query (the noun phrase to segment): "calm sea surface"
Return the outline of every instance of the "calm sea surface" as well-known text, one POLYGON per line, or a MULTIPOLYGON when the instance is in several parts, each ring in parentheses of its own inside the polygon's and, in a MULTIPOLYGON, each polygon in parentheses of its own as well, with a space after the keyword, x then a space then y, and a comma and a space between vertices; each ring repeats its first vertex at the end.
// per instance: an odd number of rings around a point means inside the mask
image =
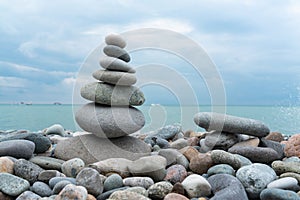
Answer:
MULTIPOLYGON (((79 129, 74 120, 73 112, 81 106, 63 105, 16 105, 0 104, 0 130, 23 129, 34 131, 41 130, 53 124, 59 123, 66 129, 74 131, 79 129)), ((251 118, 263 121, 266 124, 270 127, 271 131, 278 131, 285 134, 291 134, 300 133, 300 107, 258 106, 226 106, 226 113, 232 115, 251 118)), ((203 129, 198 128, 193 121, 193 115, 201 111, 210 111, 215 108, 218 112, 223 112, 223 107, 199 106, 201 107, 189 106, 180 107, 176 106, 169 106, 155 105, 153 106, 145 106, 137 107, 144 113, 146 120, 146 124, 142 131, 143 132, 154 130, 162 126, 169 124, 178 123, 182 124, 184 130, 192 129, 193 130, 203 131, 203 129)))

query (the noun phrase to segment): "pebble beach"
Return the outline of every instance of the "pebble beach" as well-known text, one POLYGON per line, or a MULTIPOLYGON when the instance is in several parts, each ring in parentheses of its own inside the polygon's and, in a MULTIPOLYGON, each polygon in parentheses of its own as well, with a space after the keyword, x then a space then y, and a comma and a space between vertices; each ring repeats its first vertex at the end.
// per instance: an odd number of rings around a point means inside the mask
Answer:
MULTIPOLYGON (((57 124, 38 132, 34 132, 23 130, 0 131, 0 192, 0 199, 16 199, 20 200, 31 199, 55 200, 64 199, 98 200, 107 199, 199 199, 263 199, 299 199, 300 163, 299 144, 300 134, 296 134, 291 137, 284 137, 280 132, 266 132, 266 128, 261 122, 233 116, 234 122, 229 115, 229 121, 224 125, 233 126, 239 129, 240 133, 220 132, 210 131, 204 132, 184 131, 179 124, 169 125, 148 133, 138 132, 124 138, 130 137, 137 143, 129 146, 114 141, 105 146, 106 152, 99 152, 104 145, 89 146, 85 137, 95 139, 91 133, 66 131, 61 125, 57 124), (137 149, 143 149, 144 153, 137 158, 130 157, 124 158, 123 151, 135 155, 137 149), (251 135, 249 129, 258 130, 259 127, 263 129, 251 135), (90 153, 107 154, 96 158, 90 153), (247 121, 253 124, 242 124, 247 121)), ((200 113, 195 116, 195 121, 203 126, 209 122, 204 120, 210 113, 200 113)))
POLYGON ((296 134, 290 137, 277 132, 273 132, 263 121, 218 113, 206 112, 194 113, 194 123, 206 131, 183 130, 181 124, 171 124, 149 132, 140 132, 145 124, 144 114, 137 108, 145 102, 145 97, 142 91, 134 85, 136 82, 135 71, 128 63, 131 59, 129 53, 125 50, 126 42, 120 35, 110 34, 105 39, 106 45, 103 50, 105 57, 100 59, 99 63, 102 68, 90 75, 96 80, 83 86, 80 93, 83 98, 89 101, 78 110, 75 115, 76 123, 85 131, 69 131, 59 124, 55 124, 40 131, 33 132, 26 130, 8 130, 0 131, 0 199, 35 200, 121 200, 125 199, 134 200, 227 200, 259 200, 295 200, 300 199, 300 134, 296 134))

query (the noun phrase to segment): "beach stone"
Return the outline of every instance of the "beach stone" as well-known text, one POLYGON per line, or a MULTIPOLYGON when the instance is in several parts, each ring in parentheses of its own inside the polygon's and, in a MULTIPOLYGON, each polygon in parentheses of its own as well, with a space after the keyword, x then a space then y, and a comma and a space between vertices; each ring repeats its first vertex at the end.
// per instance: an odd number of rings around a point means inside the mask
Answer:
POLYGON ((40 181, 36 182, 32 185, 31 190, 32 191, 37 194, 41 197, 48 197, 52 195, 52 191, 50 187, 45 183, 43 182, 38 182, 40 181))
POLYGON ((63 136, 65 135, 65 131, 62 125, 58 124, 55 124, 51 126, 46 129, 45 132, 46 135, 52 135, 50 134, 63 136))
POLYGON ((166 181, 160 181, 162 182, 158 182, 153 185, 149 187, 148 192, 149 197, 152 199, 162 199, 169 193, 170 193, 173 187, 171 183, 166 181))
POLYGON ((43 182, 48 183, 51 178, 58 177, 64 177, 66 176, 57 170, 45 170, 41 172, 40 173, 38 177, 38 180, 43 182))
POLYGON ((108 159, 91 164, 88 166, 95 169, 100 173, 104 174, 104 175, 112 173, 116 173, 125 178, 126 177, 130 176, 129 169, 128 171, 128 166, 133 162, 129 160, 122 158, 112 158, 108 159))
POLYGON ((194 147, 189 146, 187 147, 186 147, 180 150, 180 151, 188 160, 189 161, 194 157, 198 155, 199 153, 199 151, 194 147))
POLYGON ((165 200, 190 200, 188 198, 182 195, 175 193, 170 193, 166 195, 164 199, 165 200))
POLYGON ((14 171, 15 175, 24 179, 25 179, 31 183, 29 184, 32 184, 38 180, 38 177, 41 172, 45 170, 43 169, 37 165, 29 161, 22 159, 20 159, 16 161, 14 165, 14 171))
POLYGON ((135 132, 139 130, 143 127, 145 123, 145 119, 143 113, 137 109, 132 107, 109 107, 92 103, 90 103, 85 105, 80 109, 77 112, 75 117, 78 124, 84 131, 90 132, 99 137, 104 138, 116 138, 128 135, 135 132))
POLYGON ((251 139, 250 139, 243 141, 237 143, 232 146, 233 147, 240 146, 244 146, 242 147, 246 146, 249 146, 258 147, 258 146, 260 142, 259 138, 253 138, 251 139))
POLYGON ((108 177, 107 178, 104 182, 104 190, 107 191, 112 190, 117 188, 121 188, 123 185, 123 180, 121 176, 117 174, 113 174, 108 177))
POLYGON ((282 174, 281 173, 280 178, 290 177, 295 178, 298 182, 299 185, 300 181, 300 174, 295 173, 291 172, 287 172, 282 174))
POLYGON ((89 194, 88 195, 86 199, 87 200, 97 200, 93 195, 89 194))
POLYGON ((170 147, 176 149, 181 149, 187 146, 189 146, 188 141, 186 139, 182 138, 176 140, 170 144, 170 147))
POLYGON ((300 158, 295 156, 291 157, 289 157, 284 159, 283 161, 286 162, 299 162, 300 164, 300 158))
POLYGON ((217 149, 221 149, 226 150, 235 144, 240 141, 239 135, 230 133, 213 131, 213 132, 206 135, 205 140, 205 144, 207 147, 211 147, 217 149))
POLYGON ((15 199, 17 200, 39 200, 41 199, 41 195, 40 197, 39 195, 34 193, 30 191, 26 191, 24 192, 19 196, 17 196, 19 197, 15 199))
POLYGON ((168 125, 161 128, 155 131, 153 131, 146 134, 148 135, 144 140, 145 142, 149 144, 153 144, 150 142, 154 142, 152 140, 153 137, 161 138, 166 140, 170 140, 174 137, 179 133, 182 132, 182 128, 180 124, 174 124, 172 125, 168 125))
POLYGON ((117 58, 122 60, 126 62, 129 62, 131 60, 130 56, 127 51, 117 46, 113 45, 108 45, 103 48, 103 51, 107 56, 117 58))
POLYGON ((271 148, 276 151, 278 155, 280 160, 284 158, 285 157, 284 150, 284 145, 278 142, 273 141, 265 139, 266 138, 261 138, 261 143, 259 144, 263 147, 266 147, 271 148))
POLYGON ((116 191, 114 192, 110 195, 108 200, 119 200, 123 199, 138 200, 150 200, 150 199, 142 195, 135 192, 130 191, 126 191, 127 190, 123 191, 116 191))
POLYGON ((253 162, 265 163, 269 163, 275 160, 281 159, 280 158, 280 157, 276 151, 274 149, 270 148, 261 147, 245 146, 235 146, 237 147, 233 147, 228 150, 229 153, 238 154, 246 157, 252 161, 253 162))
POLYGON ((14 170, 13 172, 14 162, 12 160, 7 157, 0 157, 0 173, 8 173, 13 174, 14 170))
POLYGON ((177 150, 175 149, 162 149, 158 151, 158 155, 165 157, 167 161, 167 166, 173 165, 175 164, 179 164, 183 166, 187 169, 189 165, 189 162, 185 156, 177 150))
POLYGON ((0 156, 11 156, 15 158, 21 158, 28 159, 32 157, 35 148, 35 144, 33 142, 26 140, 8 140, 10 141, 6 141, 0 142, 0 156))
POLYGON ((150 138, 152 139, 151 145, 153 146, 157 146, 161 149, 165 149, 170 147, 170 145, 168 141, 159 137, 153 136, 155 137, 150 138))
POLYGON ((228 174, 234 176, 235 176, 235 171, 230 165, 224 164, 219 164, 214 166, 213 166, 209 168, 207 172, 208 176, 211 176, 217 174, 228 174))
POLYGON ((92 74, 94 78, 100 81, 101 81, 115 85, 128 86, 134 85, 135 84, 137 80, 135 75, 132 73, 121 72, 115 71, 101 70, 97 70, 92 74))
POLYGON ((30 183, 26 180, 11 174, 5 173, 0 173, 0 191, 7 195, 12 196, 14 197, 19 195, 23 192, 29 189, 30 185, 30 183))
POLYGON ((55 178, 51 178, 49 182, 49 186, 52 188, 53 188, 60 182, 65 181, 70 183, 74 185, 76 184, 76 180, 75 178, 65 177, 53 177, 55 178))
POLYGON ((127 189, 124 191, 128 191, 137 193, 142 195, 146 197, 148 197, 148 192, 145 188, 141 187, 131 187, 127 189))
POLYGON ((88 195, 87 191, 84 187, 80 186, 76 186, 72 184, 67 184, 69 185, 65 186, 63 190, 59 193, 55 199, 56 200, 66 200, 66 199, 86 200, 86 199, 88 195))
POLYGON ((64 174, 68 177, 72 177, 75 178, 80 171, 85 167, 85 164, 83 160, 79 158, 73 158, 63 163, 61 169, 63 173, 64 174))
POLYGON ((188 146, 197 146, 200 140, 198 137, 189 137, 191 138, 187 138, 188 146))
POLYGON ((172 189, 171 193, 175 193, 183 195, 185 195, 185 191, 183 185, 179 182, 178 182, 174 184, 172 189))
POLYGON ((268 134, 265 138, 265 139, 277 142, 279 142, 279 143, 284 140, 284 138, 282 134, 278 132, 272 132, 268 134))
POLYGON ((147 144, 140 140, 136 138, 129 136, 121 137, 108 140, 107 138, 100 138, 91 134, 86 135, 74 137, 64 141, 58 143, 55 149, 55 157, 64 160, 68 160, 74 158, 79 158, 83 160, 86 164, 90 164, 110 158, 125 158, 130 160, 134 160, 139 158, 150 154, 151 150, 147 144), (91 147, 88 149, 86 148, 91 147))
POLYGON ((280 189, 274 188, 269 188, 265 189, 261 192, 260 197, 261 200, 273 200, 271 199, 278 200, 299 200, 299 198, 298 194, 292 191, 280 189))
POLYGON ((290 137, 286 143, 284 150, 286 157, 290 157, 295 156, 300 157, 300 134, 295 134, 290 137))
MULTIPOLYGON (((129 105, 134 106, 138 106, 143 104, 145 100, 143 92, 136 87, 134 86, 129 86, 113 85, 102 82, 94 82, 84 85, 81 89, 81 96, 86 99, 100 104, 118 106, 125 106, 129 105)), ((102 105, 101 108, 103 107, 102 105)))
POLYGON ((205 144, 205 139, 201 139, 199 142, 200 147, 200 151, 201 153, 205 153, 210 151, 214 148, 212 147, 210 147, 205 144))
POLYGON ((271 166, 272 166, 272 167, 276 173, 280 175, 281 174, 287 172, 292 172, 300 174, 300 163, 296 162, 288 162, 278 161, 274 161, 271 166))
POLYGON ((84 187, 87 189, 88 193, 93 195, 96 196, 100 195, 103 191, 103 183, 99 173, 95 169, 89 168, 85 168, 81 170, 76 177, 76 185, 79 185, 84 187))
POLYGON ((198 174, 202 174, 206 173, 209 168, 214 164, 210 153, 198 153, 197 155, 190 160, 189 167, 191 171, 198 174))
POLYGON ((274 188, 283 189, 292 190, 298 186, 298 182, 297 179, 290 177, 284 177, 286 178, 281 178, 273 181, 267 185, 267 188, 274 188))
POLYGON ((117 34, 110 34, 106 36, 105 39, 105 43, 108 45, 112 45, 117 46, 121 48, 124 48, 126 46, 126 42, 122 37, 121 35, 117 34))
POLYGON ((65 187, 70 184, 72 184, 71 182, 67 180, 62 180, 64 181, 61 181, 55 184, 55 186, 53 188, 53 194, 59 194, 63 189, 65 187))
POLYGON ((185 167, 181 165, 175 164, 177 165, 173 165, 168 168, 167 169, 166 175, 164 179, 165 181, 169 181, 170 183, 174 184, 178 182, 182 182, 187 176, 187 172, 185 167))
POLYGON ((148 156, 140 158, 132 162, 128 167, 129 172, 134 176, 144 176, 151 177, 154 181, 155 182, 162 181, 164 178, 166 174, 166 169, 167 161, 164 157, 157 155, 153 155, 155 156, 148 156))
POLYGON ((236 200, 234 199, 241 200, 248 200, 248 198, 244 188, 241 182, 235 177, 231 175, 227 174, 216 174, 208 178, 208 182, 209 182, 212 188, 214 195, 211 199, 212 200, 236 200))
POLYGON ((240 159, 233 154, 227 152, 222 150, 213 150, 211 153, 211 158, 213 162, 213 163, 218 164, 227 164, 231 166, 235 169, 239 169, 242 165, 240 159))
POLYGON ((211 193, 211 186, 207 180, 203 177, 199 175, 195 174, 192 174, 185 178, 185 179, 182 183, 183 186, 188 195, 189 198, 194 198, 204 196, 209 196, 211 193))
POLYGON ((36 133, 22 133, 24 134, 12 135, 0 139, 0 142, 4 141, 17 140, 27 140, 32 142, 35 144, 34 153, 42 153, 46 151, 50 148, 51 144, 51 142, 49 138, 40 134, 36 133))
POLYGON ((3 200, 13 200, 13 197, 9 196, 5 194, 0 191, 0 199, 3 200))
POLYGON ((252 119, 233 116, 224 114, 208 112, 200 112, 194 116, 194 122, 199 126, 207 130, 207 131, 214 130, 226 132, 231 133, 236 133, 243 134, 260 137, 263 137, 269 134, 270 132, 269 128, 264 124, 261 122, 257 120, 252 119), (222 130, 218 129, 222 128, 222 130))
POLYGON ((127 63, 122 60, 111 57, 109 57, 105 56, 105 57, 100 58, 100 66, 104 68, 105 69, 113 71, 119 71, 131 73, 135 73, 137 71, 134 69, 127 63))
POLYGON ((146 189, 148 189, 152 184, 153 186, 154 182, 152 178, 148 177, 129 177, 124 179, 123 180, 123 184, 124 186, 137 187, 142 187, 146 189))
POLYGON ((271 182, 277 178, 275 173, 273 169, 267 165, 259 163, 254 164, 242 167, 236 172, 236 176, 240 181, 243 185, 247 193, 249 198, 252 199, 259 198, 259 195, 262 190, 271 182))
POLYGON ((33 163, 38 165, 44 169, 61 170, 62 164, 66 161, 50 157, 42 156, 34 156, 36 157, 32 157, 29 161, 33 163))

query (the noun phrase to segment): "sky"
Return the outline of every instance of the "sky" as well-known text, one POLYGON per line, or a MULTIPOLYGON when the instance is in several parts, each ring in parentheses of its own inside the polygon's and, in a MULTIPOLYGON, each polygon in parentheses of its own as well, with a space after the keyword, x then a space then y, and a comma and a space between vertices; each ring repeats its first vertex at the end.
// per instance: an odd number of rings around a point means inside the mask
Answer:
MULTIPOLYGON (((165 29, 183 35, 201 46, 214 64, 223 83, 227 105, 299 105, 300 99, 300 2, 295 0, 276 1, 245 0, 241 1, 231 0, 188 0, 184 1, 170 0, 161 1, 127 0, 112 1, 108 0, 88 0, 84 1, 74 0, 56 0, 50 1, 28 0, 2 0, 0 6, 0 103, 11 103, 23 101, 37 103, 51 103, 55 102, 72 103, 75 94, 80 93, 75 86, 84 70, 84 64, 90 56, 104 41, 105 36, 111 33, 127 33, 133 30, 148 28, 165 29)), ((137 77, 141 80, 146 77, 155 84, 148 84, 141 88, 144 93, 148 104, 154 103, 171 104, 175 102, 180 102, 180 98, 188 98, 189 93, 185 93, 185 89, 180 89, 182 76, 198 100, 198 104, 212 104, 212 92, 208 88, 214 81, 209 82, 200 76, 195 76, 195 72, 187 62, 176 55, 161 51, 145 50, 132 53, 132 64, 137 67, 137 77), (160 77, 164 69, 173 70, 180 74, 179 79, 169 76, 160 77), (151 63, 156 63, 152 68, 142 66, 151 63), (171 85, 165 85, 162 79, 166 80, 171 85)), ((166 42, 173 43, 165 37, 166 42)), ((100 68, 96 65, 95 70, 100 68)))

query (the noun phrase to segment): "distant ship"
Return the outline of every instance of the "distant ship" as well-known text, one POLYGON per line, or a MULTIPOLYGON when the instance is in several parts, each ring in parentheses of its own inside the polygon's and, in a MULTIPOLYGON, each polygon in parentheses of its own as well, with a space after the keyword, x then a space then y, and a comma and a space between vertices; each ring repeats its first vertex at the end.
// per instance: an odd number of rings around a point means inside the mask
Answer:
POLYGON ((59 102, 55 102, 52 104, 57 105, 61 105, 63 104, 59 102))
POLYGON ((32 102, 28 102, 26 103, 24 104, 26 105, 32 105, 32 102))

